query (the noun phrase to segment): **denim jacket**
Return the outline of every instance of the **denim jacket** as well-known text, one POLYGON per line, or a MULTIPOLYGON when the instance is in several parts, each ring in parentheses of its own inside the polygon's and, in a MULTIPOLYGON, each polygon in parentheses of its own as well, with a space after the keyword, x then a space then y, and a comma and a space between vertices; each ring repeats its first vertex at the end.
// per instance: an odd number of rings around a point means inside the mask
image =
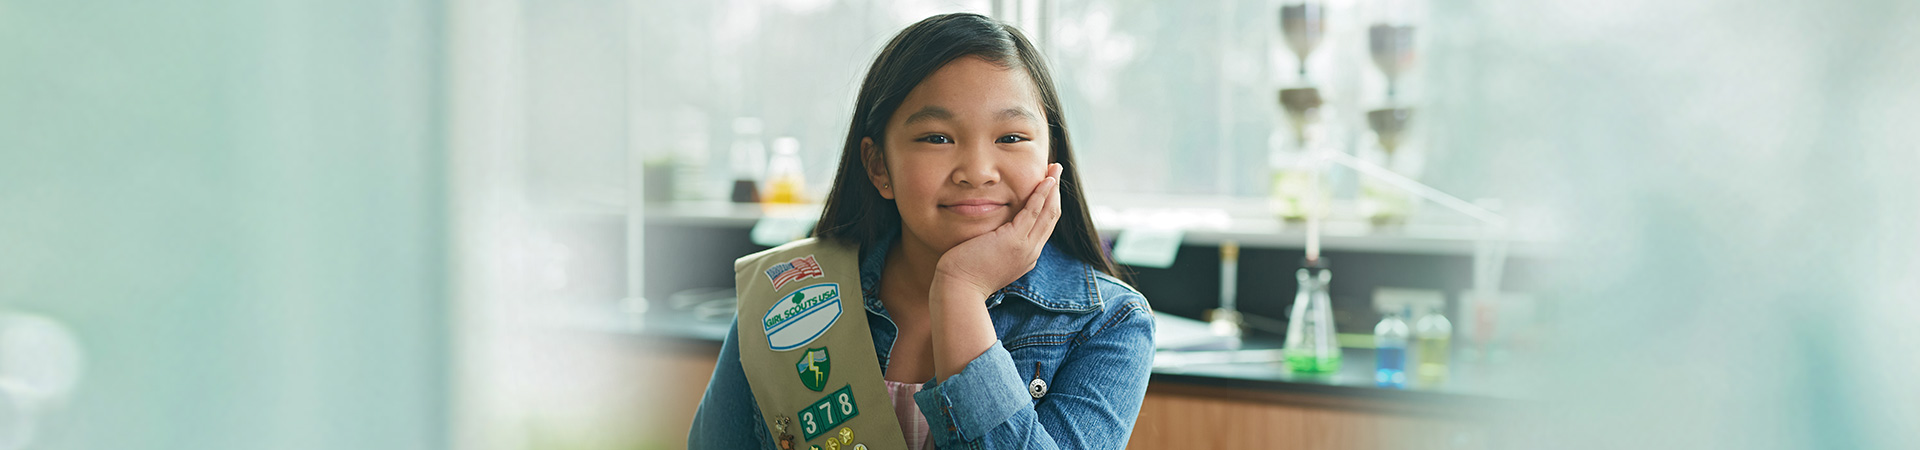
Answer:
MULTIPOLYGON (((1048 245, 1044 247, 1033 270, 986 299, 998 341, 951 378, 927 381, 913 398, 929 425, 934 443, 940 449, 1115 449, 1125 447, 1145 394, 1153 356, 1154 323, 1148 301, 1131 287, 1048 245)), ((778 449, 775 441, 766 429, 739 361, 736 320, 725 341, 689 434, 689 449, 778 449)), ((898 331, 876 294, 886 255, 897 232, 861 252, 860 277, 875 350, 883 372, 898 331)))

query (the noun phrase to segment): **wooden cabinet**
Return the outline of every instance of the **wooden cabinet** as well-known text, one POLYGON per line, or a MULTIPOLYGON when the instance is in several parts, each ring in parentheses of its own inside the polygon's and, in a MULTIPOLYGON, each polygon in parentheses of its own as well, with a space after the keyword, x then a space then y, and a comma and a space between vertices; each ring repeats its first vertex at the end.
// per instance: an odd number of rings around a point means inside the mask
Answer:
POLYGON ((687 436, 717 360, 720 343, 694 343, 675 340, 674 343, 656 346, 639 352, 638 356, 651 362, 647 365, 671 384, 655 392, 653 409, 658 419, 646 423, 653 429, 646 433, 657 448, 685 449, 687 436))
POLYGON ((1463 414, 1443 406, 1419 406, 1394 404, 1392 400, 1335 398, 1313 394, 1287 394, 1239 389, 1225 389, 1180 384, 1156 383, 1151 385, 1127 447, 1136 449, 1485 449, 1484 434, 1473 414, 1463 414))

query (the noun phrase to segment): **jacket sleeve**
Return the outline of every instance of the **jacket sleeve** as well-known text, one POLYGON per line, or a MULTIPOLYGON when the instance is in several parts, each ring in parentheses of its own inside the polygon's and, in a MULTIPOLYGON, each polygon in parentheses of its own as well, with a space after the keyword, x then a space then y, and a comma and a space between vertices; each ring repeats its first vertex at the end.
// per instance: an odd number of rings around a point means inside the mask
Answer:
POLYGON ((724 341, 716 366, 694 418, 688 437, 688 449, 771 449, 775 447, 759 411, 740 362, 736 320, 724 341))
POLYGON ((1145 299, 1134 293, 1113 299, 1121 303, 1088 325, 1089 337, 1063 360, 1045 397, 1034 402, 1009 353, 999 341, 951 378, 927 383, 913 398, 928 421, 935 445, 943 449, 981 448, 986 449, 1113 449, 1125 446, 1144 397, 1151 369, 1153 350, 1153 320, 1145 299))

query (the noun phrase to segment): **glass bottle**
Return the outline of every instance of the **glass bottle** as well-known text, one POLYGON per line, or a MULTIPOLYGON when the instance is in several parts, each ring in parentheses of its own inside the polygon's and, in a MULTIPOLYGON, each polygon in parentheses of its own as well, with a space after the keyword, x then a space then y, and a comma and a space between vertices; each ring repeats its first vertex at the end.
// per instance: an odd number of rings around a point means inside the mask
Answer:
POLYGON ((764 198, 765 203, 802 203, 806 201, 805 184, 799 152, 799 141, 791 137, 781 137, 773 141, 773 155, 769 163, 767 181, 767 194, 764 198))
POLYGON ((1237 309, 1237 272, 1239 247, 1236 241, 1226 240, 1221 243, 1220 252, 1221 257, 1220 308, 1207 311, 1211 333, 1221 338, 1227 348, 1233 350, 1241 349, 1242 343, 1242 318, 1237 309))
POLYGON ((1328 291, 1331 275, 1330 270, 1311 261, 1307 266, 1295 272, 1300 286, 1293 304, 1283 352, 1291 370, 1296 373, 1332 373, 1338 371, 1341 361, 1341 350, 1337 342, 1328 291))
POLYGON ((751 203, 760 202, 759 183, 765 168, 766 150, 761 141, 762 123, 759 118, 741 117, 734 120, 733 127, 735 134, 731 149, 731 160, 732 176, 734 180, 731 195, 732 202, 751 203))
POLYGON ((1416 322, 1414 326, 1415 376, 1417 383, 1423 386, 1432 386, 1444 383, 1448 376, 1449 368, 1450 342, 1452 327, 1449 320, 1441 314, 1437 306, 1426 310, 1416 322))
POLYGON ((1402 389, 1406 387, 1407 376, 1405 371, 1406 361, 1406 351, 1410 335, 1409 327, 1402 318, 1405 314, 1397 310, 1389 313, 1375 326, 1374 337, 1377 357, 1376 382, 1378 386, 1402 389))

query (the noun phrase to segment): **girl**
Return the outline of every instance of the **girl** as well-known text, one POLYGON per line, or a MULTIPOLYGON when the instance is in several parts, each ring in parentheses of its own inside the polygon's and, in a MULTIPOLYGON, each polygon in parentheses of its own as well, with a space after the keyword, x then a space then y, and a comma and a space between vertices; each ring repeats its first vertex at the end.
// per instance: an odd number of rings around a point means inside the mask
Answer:
POLYGON ((976 14, 951 14, 927 18, 898 34, 875 59, 860 90, 839 168, 814 236, 736 261, 741 310, 722 352, 689 435, 690 447, 722 449, 1124 448, 1145 392, 1153 353, 1153 322, 1146 298, 1114 277, 1115 267, 1101 252, 1079 181, 1057 94, 1043 60, 1019 30, 976 14))

